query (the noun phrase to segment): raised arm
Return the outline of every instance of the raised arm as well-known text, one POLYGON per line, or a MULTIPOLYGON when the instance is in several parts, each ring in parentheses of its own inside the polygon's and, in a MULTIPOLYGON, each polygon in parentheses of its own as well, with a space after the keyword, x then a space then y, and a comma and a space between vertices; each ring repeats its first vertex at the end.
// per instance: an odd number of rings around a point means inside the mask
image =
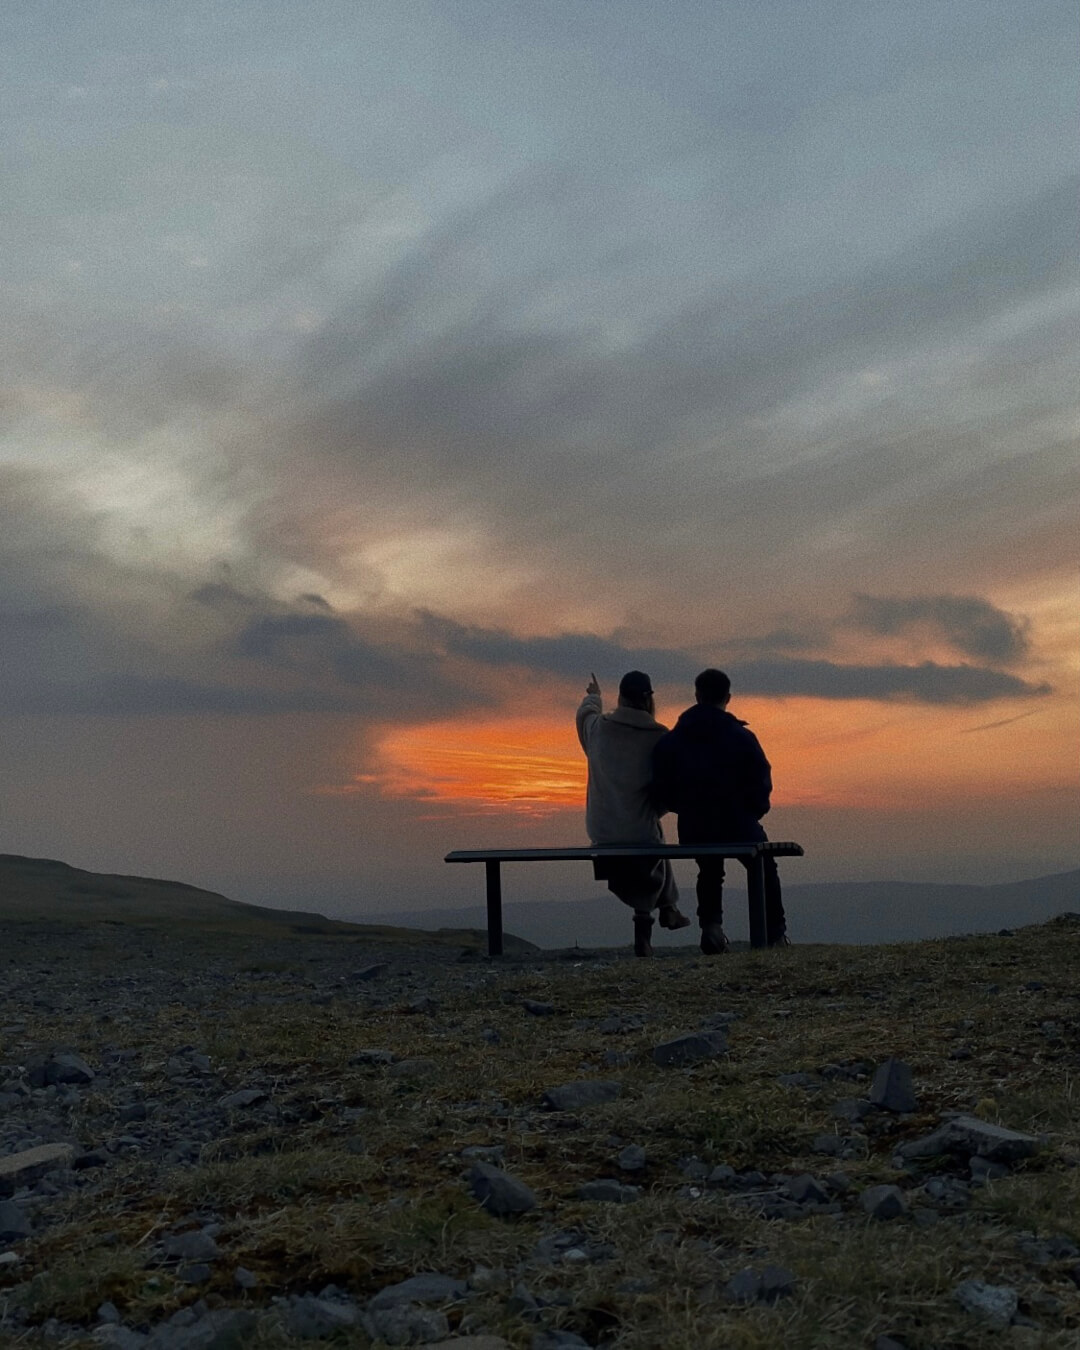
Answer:
POLYGON ((601 690, 594 673, 587 687, 585 695, 576 712, 576 724, 579 741, 583 749, 587 751, 588 738, 595 721, 603 712, 601 690))

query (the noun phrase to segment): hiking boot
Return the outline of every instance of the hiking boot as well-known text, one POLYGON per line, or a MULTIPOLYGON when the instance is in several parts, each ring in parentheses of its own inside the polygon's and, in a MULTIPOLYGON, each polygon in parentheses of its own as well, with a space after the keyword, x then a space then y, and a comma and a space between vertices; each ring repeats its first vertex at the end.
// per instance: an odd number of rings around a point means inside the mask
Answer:
POLYGON ((728 951, 730 944, 720 924, 716 923, 702 925, 700 944, 701 951, 707 955, 719 955, 728 951))
POLYGON ((690 926, 692 920, 680 911, 676 905, 661 906, 658 911, 658 918, 660 927, 669 930, 678 930, 690 926))
POLYGON ((634 953, 637 958, 652 958, 653 952, 650 939, 653 926, 653 920, 651 915, 634 915, 634 953))
POLYGON ((775 936, 769 938, 767 944, 769 948, 778 947, 784 947, 792 945, 790 940, 785 931, 775 936))

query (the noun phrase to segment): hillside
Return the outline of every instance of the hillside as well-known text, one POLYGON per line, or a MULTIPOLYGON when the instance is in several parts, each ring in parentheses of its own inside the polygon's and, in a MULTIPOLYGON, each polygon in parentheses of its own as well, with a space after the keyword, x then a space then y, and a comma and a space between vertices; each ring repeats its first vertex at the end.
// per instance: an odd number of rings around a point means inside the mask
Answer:
MULTIPOLYGON (((230 933, 249 936, 315 935, 336 936, 343 940, 470 948, 486 943, 486 935, 465 925, 435 933, 383 924, 358 924, 329 919, 317 913, 269 908, 235 901, 219 894, 174 881, 89 872, 58 861, 0 853, 0 922, 111 925, 172 928, 181 925, 207 933, 230 933)), ((510 947, 528 945, 511 938, 510 947)))

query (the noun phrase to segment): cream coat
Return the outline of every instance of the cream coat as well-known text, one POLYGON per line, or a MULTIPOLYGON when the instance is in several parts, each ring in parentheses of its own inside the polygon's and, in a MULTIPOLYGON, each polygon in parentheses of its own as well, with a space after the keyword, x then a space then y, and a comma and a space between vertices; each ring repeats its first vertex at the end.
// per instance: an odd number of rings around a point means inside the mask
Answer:
POLYGON ((578 708, 576 718, 579 739, 588 759, 588 782, 586 806, 586 830, 593 844, 650 843, 663 839, 658 815, 650 800, 649 787, 652 777, 652 749, 667 729, 646 711, 622 707, 604 715, 601 695, 587 694, 578 708))

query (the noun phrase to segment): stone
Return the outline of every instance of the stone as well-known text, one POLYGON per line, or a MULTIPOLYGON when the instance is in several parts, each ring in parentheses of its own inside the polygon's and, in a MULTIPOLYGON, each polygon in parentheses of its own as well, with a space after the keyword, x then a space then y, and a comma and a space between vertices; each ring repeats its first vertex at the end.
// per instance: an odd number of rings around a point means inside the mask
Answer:
POLYGON ((778 1084, 785 1087, 800 1088, 811 1090, 820 1090, 822 1085, 815 1077, 802 1071, 779 1074, 776 1080, 778 1084))
POLYGON ((560 1329, 537 1332, 531 1341, 530 1350, 591 1350, 589 1343, 575 1333, 560 1329))
POLYGON ((866 1188, 860 1194, 860 1204, 864 1211, 872 1218, 883 1221, 892 1220, 906 1213, 908 1209, 907 1200, 900 1188, 889 1183, 866 1188))
POLYGON ((875 1340, 873 1350, 907 1350, 905 1343, 889 1335, 882 1335, 878 1336, 875 1340))
POLYGON ((354 1066, 386 1066, 394 1063, 396 1056, 390 1051, 386 1049, 373 1048, 358 1051, 351 1057, 349 1063, 354 1066))
POLYGON ((727 1035, 720 1029, 686 1034, 655 1046, 652 1052, 653 1061, 660 1067, 686 1067, 718 1058, 727 1053, 727 1035))
POLYGON ((612 1101, 620 1096, 622 1089, 621 1083, 609 1080, 581 1080, 549 1089, 543 1094, 542 1105, 549 1110, 558 1111, 577 1111, 587 1107, 612 1101))
POLYGON ((402 1346, 431 1343, 446 1339, 449 1335, 449 1322, 445 1315, 438 1311, 404 1304, 367 1313, 364 1318, 365 1326, 374 1337, 382 1340, 389 1346, 402 1346))
POLYGON ((789 1180, 785 1187, 790 1198, 799 1204, 824 1204, 829 1202, 830 1198, 823 1184, 811 1174, 802 1174, 789 1180))
POLYGON ((706 1181, 709 1186, 730 1186, 736 1183, 737 1177, 735 1170, 729 1164, 717 1164, 708 1174, 706 1181))
POLYGON ((895 1113, 903 1113, 916 1111, 918 1103, 914 1090, 911 1069, 905 1062, 891 1056, 875 1070, 868 1096, 870 1103, 880 1109, 895 1113))
POLYGON ((988 1181, 998 1180, 1009 1175, 1010 1168, 1005 1164, 998 1162, 992 1162, 983 1157, 976 1155, 969 1160, 969 1168, 973 1183, 982 1184, 988 1181))
POLYGON ((177 1271, 177 1277, 182 1283, 197 1285, 209 1282, 213 1273, 209 1264, 201 1261, 180 1266, 177 1271))
POLYGON ((199 1262, 213 1260, 220 1256, 220 1251, 213 1237, 202 1231, 195 1230, 163 1238, 162 1245, 165 1256, 169 1259, 199 1262))
POLYGON ((256 1088, 245 1088, 227 1094, 219 1099, 219 1105, 228 1110, 249 1108, 267 1100, 269 1095, 264 1089, 256 1088))
POLYGON ((20 1241, 30 1236, 32 1230, 28 1219, 21 1207, 13 1201, 3 1199, 0 1203, 0 1243, 7 1243, 20 1241))
POLYGON ((974 1280, 965 1280, 953 1290, 953 1297, 969 1312, 980 1317, 995 1328, 1002 1329, 1008 1325, 1018 1308, 1018 1296, 1016 1290, 1007 1286, 997 1286, 974 1280))
POLYGON ((353 971, 348 978, 354 982, 368 982, 389 970, 389 962, 376 962, 353 971))
POLYGON ((535 1296, 524 1282, 519 1281, 515 1284, 506 1304, 506 1309, 511 1315, 532 1321, 539 1320, 540 1306, 535 1296))
POLYGON ((468 1286, 464 1281, 439 1273, 421 1273, 396 1284, 386 1287, 373 1296, 367 1304, 369 1311, 396 1306, 403 1303, 414 1303, 418 1304, 451 1302, 462 1298, 468 1293, 468 1286))
POLYGON ((461 1158, 466 1161, 487 1163, 498 1167, 502 1166, 504 1158, 504 1150, 502 1146, 496 1145, 470 1145, 461 1150, 461 1158))
POLYGON ((553 1016, 555 1012, 554 1004, 526 998, 522 1000, 522 1006, 525 1011, 534 1016, 541 1017, 553 1016))
POLYGON ((357 1326, 360 1321, 360 1310, 354 1303, 345 1300, 308 1295, 298 1297, 291 1301, 285 1316, 285 1324, 289 1333, 301 1339, 322 1339, 357 1326))
POLYGON ((69 1166, 76 1153, 75 1147, 67 1143, 56 1143, 42 1145, 5 1156, 0 1158, 0 1196, 11 1194, 14 1190, 31 1184, 52 1169, 69 1166))
POLYGON ((471 1169, 468 1179, 469 1189, 485 1210, 498 1217, 505 1217, 530 1211, 537 1206, 536 1197, 527 1185, 508 1173, 488 1164, 477 1162, 471 1169))
POLYGON ((930 1135, 902 1144, 897 1152, 904 1159, 938 1156, 950 1152, 978 1156, 993 1162, 1011 1163, 1037 1154, 1040 1146, 1038 1138, 988 1123, 972 1116, 960 1116, 947 1121, 930 1135))
POLYGON ((115 1304, 110 1301, 104 1301, 97 1309, 97 1318, 100 1323, 111 1324, 118 1324, 122 1321, 121 1316, 115 1304))
POLYGON ((617 1162, 620 1169, 625 1172, 638 1172, 644 1170, 646 1163, 646 1156, 645 1149, 638 1145, 626 1145, 617 1156, 617 1162))
POLYGON ((762 1286, 761 1276, 751 1268, 745 1268, 728 1280, 723 1291, 726 1298, 731 1302, 746 1304, 756 1302, 760 1294, 762 1286))
POLYGON ((256 1327, 256 1319, 253 1313, 243 1309, 223 1308, 208 1312, 189 1325, 167 1323, 154 1330, 145 1344, 145 1350, 234 1350, 250 1338, 256 1327))
POLYGON ((640 1188, 608 1179, 601 1179, 578 1186, 576 1194, 579 1199, 586 1201, 622 1204, 634 1202, 640 1195, 640 1188))
POLYGON ((840 1136, 833 1134, 824 1134, 815 1137, 812 1144, 812 1151, 816 1154, 832 1157, 840 1157, 845 1149, 845 1142, 840 1136))
POLYGON ((147 1120, 148 1110, 146 1103, 142 1102, 134 1102, 120 1108, 117 1114, 117 1121, 122 1124, 147 1120))
POLYGON ((406 1005, 405 1011, 410 1014, 418 1014, 433 1015, 438 1011, 439 1005, 437 1001, 429 995, 425 994, 419 996, 406 1005))
POLYGON ((249 1290, 256 1287, 259 1283, 257 1274, 242 1266, 238 1266, 234 1271, 233 1278, 237 1287, 244 1290, 249 1290))
POLYGON ((90 1334, 91 1338, 95 1345, 102 1347, 106 1350, 142 1350, 148 1343, 148 1336, 120 1324, 105 1324, 95 1328, 90 1334))
POLYGON ((78 1055, 72 1052, 59 1052, 50 1057, 44 1065, 45 1083, 55 1085, 85 1085, 91 1083, 95 1076, 94 1070, 78 1055))

